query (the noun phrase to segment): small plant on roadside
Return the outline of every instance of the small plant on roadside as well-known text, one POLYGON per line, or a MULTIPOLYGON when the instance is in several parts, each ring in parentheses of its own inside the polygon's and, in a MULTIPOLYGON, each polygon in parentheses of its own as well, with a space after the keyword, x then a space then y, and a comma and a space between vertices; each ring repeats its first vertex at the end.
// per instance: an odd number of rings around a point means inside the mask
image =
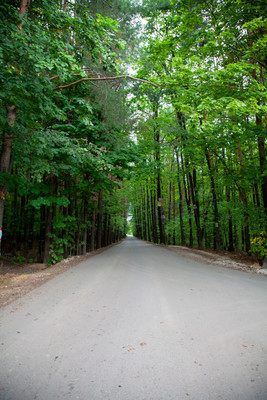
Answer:
POLYGON ((50 256, 47 262, 47 265, 51 266, 63 260, 65 258, 63 257, 64 251, 64 246, 68 244, 68 243, 67 239, 63 238, 58 238, 56 235, 52 234, 51 233, 50 237, 52 240, 52 242, 50 246, 49 254, 50 256))
POLYGON ((254 237, 251 241, 251 252, 256 258, 260 266, 262 266, 264 261, 267 257, 267 233, 264 231, 262 231, 258 236, 254 237))
POLYGON ((21 263, 26 262, 26 258, 18 253, 16 256, 11 259, 11 262, 15 264, 16 263, 21 263))

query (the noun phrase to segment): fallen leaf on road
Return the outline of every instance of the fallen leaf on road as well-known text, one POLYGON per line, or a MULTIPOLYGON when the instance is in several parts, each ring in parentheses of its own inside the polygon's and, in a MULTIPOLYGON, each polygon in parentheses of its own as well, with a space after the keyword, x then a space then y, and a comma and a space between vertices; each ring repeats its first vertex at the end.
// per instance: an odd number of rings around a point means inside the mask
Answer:
POLYGON ((141 341, 140 346, 144 346, 148 344, 146 342, 142 342, 141 341))

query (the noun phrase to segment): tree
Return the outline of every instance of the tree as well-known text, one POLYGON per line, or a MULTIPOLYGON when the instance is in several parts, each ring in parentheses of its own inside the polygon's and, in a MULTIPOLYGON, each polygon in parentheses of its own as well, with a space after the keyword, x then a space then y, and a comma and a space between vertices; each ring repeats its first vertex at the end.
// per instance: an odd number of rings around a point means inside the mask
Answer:
MULTIPOLYGON (((184 210, 182 206, 184 199, 187 206, 187 227, 191 246, 193 237, 201 248, 204 239, 206 247, 250 250, 250 237, 266 227, 265 175, 266 163, 264 152, 265 143, 263 122, 266 111, 266 101, 264 95, 264 77, 266 70, 266 61, 264 56, 266 24, 262 3, 256 1, 252 4, 245 1, 225 2, 216 1, 209 2, 200 1, 195 3, 168 1, 146 1, 143 16, 147 19, 144 50, 139 62, 138 74, 140 78, 152 80, 163 89, 163 100, 165 109, 169 103, 172 108, 173 120, 168 122, 170 134, 165 131, 163 135, 168 138, 168 146, 173 147, 177 166, 178 185, 177 189, 180 199, 179 219, 180 239, 184 244, 184 210), (194 216, 194 227, 192 223, 192 212, 194 216)), ((166 176, 167 171, 162 161, 161 176, 166 176)), ((165 179, 169 188, 173 183, 173 177, 165 179)))

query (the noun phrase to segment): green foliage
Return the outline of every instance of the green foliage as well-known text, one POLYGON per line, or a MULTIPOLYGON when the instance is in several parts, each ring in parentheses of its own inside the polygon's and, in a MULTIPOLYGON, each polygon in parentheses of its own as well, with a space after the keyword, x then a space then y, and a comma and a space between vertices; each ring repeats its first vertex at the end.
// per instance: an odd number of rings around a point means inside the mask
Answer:
MULTIPOLYGON (((5 216, 7 236, 13 244, 24 243, 26 257, 35 245, 43 253, 46 229, 50 242, 50 265, 68 255, 87 250, 95 216, 97 231, 106 230, 102 235, 102 244, 109 236, 116 240, 125 230, 126 200, 127 195, 132 215, 131 230, 144 239, 162 242, 164 230, 169 243, 249 250, 249 234, 263 230, 265 210, 264 187, 266 183, 264 150, 266 103, 266 21, 265 10, 260 3, 243 0, 227 1, 144 1, 142 6, 127 0, 114 0, 111 8, 107 2, 92 1, 67 2, 64 12, 60 2, 41 1, 31 2, 28 12, 21 17, 18 13, 20 4, 9 0, 0 6, 1 27, 0 74, 0 105, 1 141, 5 131, 13 140, 11 174, 4 172, 0 178, 0 186, 8 185, 5 216), (139 82, 113 81, 88 82, 82 78, 105 77, 125 73, 125 61, 133 54, 137 77, 154 82, 157 86, 139 82), (16 105, 16 119, 14 127, 9 126, 5 107, 16 105), (143 34, 133 29, 143 23, 144 33, 138 55, 136 44, 143 34), (163 198, 164 206, 158 207, 158 197, 163 198), (135 17, 139 11, 146 23, 135 17), (52 213, 52 226, 46 226, 52 213), (99 199, 100 190, 104 198, 101 205, 99 199)), ((94 236, 89 244, 97 242, 94 236)))
POLYGON ((11 262, 15 264, 16 263, 22 263, 26 262, 26 258, 18 253, 16 256, 11 259, 11 262))
POLYGON ((50 238, 52 239, 52 243, 49 250, 49 258, 47 262, 47 265, 51 266, 63 260, 64 258, 64 246, 66 246, 68 242, 67 239, 58 237, 54 234, 50 234, 50 238))
POLYGON ((160 87, 152 90, 143 85, 142 96, 138 93, 130 100, 135 106, 133 110, 142 121, 135 128, 140 154, 133 185, 133 193, 131 197, 135 230, 141 238, 147 238, 152 225, 155 233, 149 237, 156 241, 160 222, 154 217, 156 200, 155 186, 159 175, 162 196, 168 205, 165 209, 165 228, 169 242, 186 243, 205 243, 206 247, 218 247, 249 250, 249 235, 256 229, 260 230, 264 225, 264 213, 266 182, 263 165, 266 161, 260 146, 264 146, 264 120, 266 113, 266 92, 264 83, 266 79, 266 40, 265 36, 266 24, 264 9, 259 2, 235 1, 190 2, 160 1, 154 2, 146 0, 143 14, 147 23, 141 55, 137 63, 139 77, 156 82, 160 87))
POLYGON ((265 231, 262 231, 258 236, 254 237, 251 241, 251 253, 256 256, 257 259, 260 265, 263 265, 264 260, 267 258, 267 235, 265 231))

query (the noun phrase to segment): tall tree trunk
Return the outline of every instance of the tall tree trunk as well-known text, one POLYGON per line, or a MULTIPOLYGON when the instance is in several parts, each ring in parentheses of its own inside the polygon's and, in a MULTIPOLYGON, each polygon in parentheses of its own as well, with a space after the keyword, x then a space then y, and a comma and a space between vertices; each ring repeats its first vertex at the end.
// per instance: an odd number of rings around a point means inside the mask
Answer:
POLYGON ((200 217, 199 202, 198 195, 196 187, 197 187, 196 174, 196 170, 194 167, 193 172, 193 176, 189 171, 188 176, 190 186, 191 196, 193 206, 193 210, 195 218, 196 227, 197 231, 197 236, 198 248, 202 249, 202 235, 200 221, 200 217))
POLYGON ((158 126, 157 127, 158 113, 158 107, 157 104, 154 108, 154 116, 155 124, 154 131, 155 151, 155 155, 157 178, 157 195, 158 205, 157 209, 158 213, 158 219, 159 235, 160 243, 166 244, 166 237, 165 233, 164 222, 163 220, 165 217, 163 209, 163 206, 159 205, 159 202, 161 202, 162 195, 161 192, 161 180, 160 165, 159 167, 160 161, 160 130, 158 126))
POLYGON ((84 201, 84 211, 83 216, 84 214, 83 227, 83 241, 82 250, 82 254, 85 255, 87 251, 87 242, 88 230, 87 226, 88 214, 88 202, 86 198, 84 201))
POLYGON ((150 204, 150 196, 149 189, 148 187, 149 183, 147 180, 146 187, 146 202, 147 214, 148 232, 148 241, 152 241, 153 233, 153 227, 152 212, 150 204))
MULTIPOLYGON (((233 228, 232 215, 230 207, 229 206, 228 213, 228 251, 232 252, 234 249, 233 231, 233 228)), ((229 204, 230 202, 230 192, 228 187, 225 188, 226 192, 226 199, 229 204)))
POLYGON ((104 220, 103 237, 102 246, 104 247, 108 245, 107 243, 108 233, 108 215, 106 212, 104 215, 104 220))
MULTIPOLYGON (((50 254, 50 250, 51 240, 50 235, 52 232, 52 221, 55 216, 56 209, 57 208, 53 205, 47 207, 46 222, 45 238, 44 251, 44 257, 43 262, 47 264, 50 254)), ((50 175, 51 184, 50 195, 56 195, 57 193, 57 180, 56 176, 52 173, 50 175)))
POLYGON ((175 194, 175 182, 173 185, 173 201, 172 205, 173 213, 173 222, 174 226, 172 240, 172 244, 175 245, 176 243, 176 236, 175 227, 176 211, 175 194))
MULTIPOLYGON (((193 247, 193 235, 192 218, 192 214, 190 204, 190 194, 189 183, 187 184, 186 185, 185 174, 184 172, 183 177, 184 188, 185 194, 185 198, 187 207, 189 224, 189 247, 193 247)), ((184 171, 184 166, 182 154, 181 155, 181 162, 182 168, 184 171)), ((188 177, 186 174, 187 179, 188 181, 188 177)))
MULTIPOLYGON (((5 172, 9 172, 11 164, 11 155, 13 139, 13 134, 9 132, 5 132, 3 136, 2 146, 0 158, 0 173, 5 172)), ((0 186, 0 229, 3 225, 3 220, 5 200, 6 194, 7 184, 0 186)), ((7 106, 7 118, 9 127, 11 131, 15 124, 16 118, 16 109, 15 105, 10 105, 12 106, 7 106)), ((27 14, 30 0, 20 0, 20 6, 19 13, 22 17, 26 12, 27 14)), ((18 27, 19 31, 23 27, 21 22, 18 27)), ((0 243, 1 246, 1 240, 0 243)))
POLYGON ((158 239, 157 224, 156 207, 156 198, 153 188, 150 193, 151 208, 152 224, 152 233, 153 241, 154 243, 158 243, 158 239))
POLYGON ((177 168, 177 178, 179 194, 179 215, 180 227, 181 241, 181 245, 184 246, 185 246, 185 235, 184 231, 183 214, 183 195, 180 177, 180 168, 179 155, 177 147, 176 146, 175 152, 176 156, 177 168))
POLYGON ((103 208, 103 189, 100 189, 99 193, 98 202, 98 207, 97 226, 97 230, 96 247, 97 249, 101 248, 102 232, 102 226, 103 208))
MULTIPOLYGON (((262 196, 264 208, 264 212, 267 217, 267 177, 265 171, 266 173, 266 165, 265 144, 265 140, 263 136, 258 137, 258 145, 259 157, 260 169, 262 176, 262 186, 261 184, 262 192, 262 196)), ((256 122, 257 126, 261 126, 262 124, 262 119, 256 116, 256 122)))
MULTIPOLYGON (((257 207, 259 210, 261 206, 260 202, 260 198, 259 194, 258 185, 256 181, 254 184, 254 194, 255 198, 254 199, 254 203, 257 207)), ((251 143, 249 141, 249 153, 251 157, 252 163, 255 169, 255 164, 253 160, 253 151, 251 143)))
POLYGON ((111 215, 109 214, 108 213, 107 229, 107 245, 110 245, 111 243, 111 215))
POLYGON ((21 15, 25 14, 29 11, 28 10, 30 4, 30 0, 22 0, 20 1, 20 5, 19 14, 21 15))
MULTIPOLYGON (((168 219, 169 225, 171 225, 172 215, 172 184, 171 179, 168 183, 168 219)), ((169 228, 169 232, 167 240, 167 244, 171 244, 172 234, 171 230, 169 228)), ((175 227, 171 228, 174 229, 174 228, 175 227)))
POLYGON ((90 251, 94 251, 95 247, 95 227, 96 213, 94 210, 92 213, 91 223, 91 227, 90 242, 90 251))
POLYGON ((159 205, 162 200, 161 187, 161 181, 160 174, 158 174, 157 179, 157 189, 158 205, 157 210, 158 208, 158 222, 160 239, 160 243, 162 244, 166 244, 166 239, 164 225, 164 219, 165 217, 162 205, 159 205))
MULTIPOLYGON (((247 207, 248 209, 248 204, 247 197, 246 193, 244 189, 240 187, 239 189, 239 193, 242 204, 243 203, 245 211, 244 212, 244 237, 245 251, 248 253, 250 250, 250 242, 249 223, 249 217, 247 207)), ((240 168, 243 169, 243 158, 240 140, 238 143, 238 153, 240 165, 240 168)))
MULTIPOLYGON (((13 134, 5 132, 3 136, 1 153, 0 160, 0 173, 8 173, 11 168, 11 154, 13 138, 13 134)), ((3 225, 4 206, 5 202, 7 188, 7 184, 3 184, 5 185, 0 186, 0 227, 4 226, 3 225)), ((16 114, 16 110, 15 106, 10 106, 12 107, 7 107, 7 117, 9 126, 11 131, 15 124, 16 114)))
POLYGON ((47 263, 49 259, 50 244, 51 244, 50 234, 52 230, 52 216, 53 214, 52 207, 49 207, 47 208, 46 221, 45 238, 44 253, 43 263, 47 263))
POLYGON ((208 167, 211 183, 211 189, 213 201, 214 220, 213 235, 213 246, 214 250, 216 250, 220 249, 220 242, 219 221, 219 217, 217 199, 216 191, 215 182, 213 174, 213 170, 212 166, 211 155, 207 148, 205 150, 205 154, 208 167))
MULTIPOLYGON (((267 217, 267 177, 265 172, 266 170, 266 166, 265 143, 265 139, 264 134, 258 136, 258 145, 259 157, 260 169, 262 176, 262 182, 261 186, 262 190, 262 196, 264 208, 264 212, 267 217)), ((264 86, 265 85, 262 65, 258 65, 260 72, 258 76, 255 68, 251 74, 254 79, 259 82, 264 86)), ((247 30, 248 36, 249 36, 248 45, 251 48, 253 48, 253 38, 254 34, 251 30, 247 30)), ((262 126, 262 118, 256 115, 255 120, 256 118, 256 126, 262 126)), ((254 64, 254 59, 251 57, 251 63, 254 64)))

